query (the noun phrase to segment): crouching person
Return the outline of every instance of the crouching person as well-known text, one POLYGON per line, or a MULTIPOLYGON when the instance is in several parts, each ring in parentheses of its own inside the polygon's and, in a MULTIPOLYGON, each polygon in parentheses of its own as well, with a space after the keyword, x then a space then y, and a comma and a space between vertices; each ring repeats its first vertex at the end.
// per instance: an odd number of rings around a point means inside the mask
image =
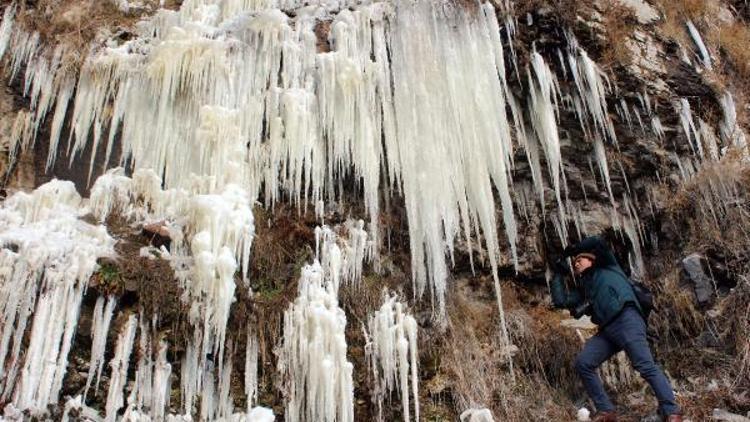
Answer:
POLYGON ((575 362, 575 368, 596 408, 593 422, 617 422, 615 407, 605 391, 597 370, 600 365, 621 350, 625 351, 632 365, 652 388, 659 402, 659 411, 665 422, 681 422, 682 418, 670 383, 659 367, 655 364, 647 339, 647 329, 641 308, 631 284, 609 248, 600 237, 590 237, 565 249, 564 257, 555 266, 555 275, 550 287, 554 307, 569 309, 574 316, 590 315, 592 322, 598 325, 598 332, 586 342, 575 362), (565 262, 567 257, 573 257, 573 271, 578 279, 580 287, 569 291, 565 288, 564 278, 570 271, 565 262))

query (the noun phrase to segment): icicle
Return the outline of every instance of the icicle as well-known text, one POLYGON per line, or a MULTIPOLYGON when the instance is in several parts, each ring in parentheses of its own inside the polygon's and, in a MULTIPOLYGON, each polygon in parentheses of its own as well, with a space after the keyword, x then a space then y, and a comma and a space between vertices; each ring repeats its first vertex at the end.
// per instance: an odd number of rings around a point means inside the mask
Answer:
POLYGON ((663 140, 665 135, 665 132, 660 119, 657 115, 653 115, 651 119, 651 126, 653 131, 656 135, 659 140, 663 140))
POLYGON ((679 114, 682 127, 687 139, 693 153, 697 153, 699 157, 703 158, 704 155, 699 131, 697 130, 693 120, 689 102, 684 98, 680 98, 679 107, 675 106, 679 114))
POLYGON ((382 409, 384 400, 392 394, 394 390, 399 392, 402 401, 403 421, 410 421, 409 384, 409 377, 411 377, 411 390, 414 403, 414 420, 419 421, 418 379, 417 358, 417 324, 412 316, 404 312, 404 305, 394 296, 389 296, 384 293, 384 302, 380 309, 368 318, 368 343, 365 347, 366 354, 372 373, 378 384, 375 391, 379 412, 379 420, 383 420, 382 409))
POLYGON ((90 385, 96 375, 96 380, 94 394, 97 393, 102 370, 104 362, 104 356, 108 331, 112 317, 117 301, 114 296, 109 296, 104 306, 105 299, 102 295, 97 300, 93 314, 91 332, 92 344, 90 356, 89 367, 86 383, 83 395, 83 401, 85 402, 90 385))
MULTIPOLYGON (((533 52, 531 60, 534 77, 529 70, 528 75, 530 91, 531 115, 532 125, 545 153, 558 206, 561 221, 566 221, 561 194, 561 180, 562 162, 560 148, 560 143, 557 126, 557 105, 556 101, 559 90, 557 80, 538 52, 533 52)), ((562 236, 567 237, 563 229, 562 236)))
POLYGON ((709 158, 713 160, 719 160, 719 155, 718 140, 715 135, 712 127, 702 119, 699 119, 698 125, 699 129, 700 137, 705 145, 709 158))
POLYGON ((218 387, 218 395, 213 399, 218 405, 217 414, 217 418, 222 420, 229 419, 233 413, 234 408, 233 401, 230 390, 230 386, 233 363, 232 359, 234 352, 231 349, 223 363, 223 367, 219 368, 218 387))
POLYGON ((630 113, 628 105, 624 98, 620 98, 620 110, 622 110, 622 112, 621 116, 626 122, 628 124, 628 128, 632 130, 632 122, 630 113))
POLYGON ((722 138, 726 144, 731 145, 740 150, 745 152, 745 156, 748 154, 746 136, 740 127, 737 123, 737 119, 735 103, 732 96, 729 92, 725 92, 720 101, 722 106, 723 119, 720 125, 720 130, 722 138))
POLYGON ((13 32, 14 20, 15 16, 16 6, 15 1, 6 7, 3 15, 2 24, 0 24, 0 59, 2 59, 10 43, 13 32))
POLYGON ((117 416, 117 411, 124 405, 123 390, 127 381, 127 375, 130 357, 136 333, 137 323, 137 318, 135 314, 131 314, 128 319, 118 337, 114 357, 110 362, 111 372, 109 383, 109 388, 106 403, 106 422, 115 421, 117 416))
POLYGON ((352 376, 353 366, 347 359, 345 332, 346 324, 346 316, 339 306, 337 297, 327 286, 331 281, 325 278, 322 267, 317 263, 303 267, 299 285, 299 295, 284 313, 284 334, 279 363, 279 369, 282 373, 288 389, 285 417, 287 422, 295 422, 305 420, 327 422, 353 422, 353 391, 352 376))
POLYGON ((614 197, 612 193, 610 177, 607 159, 605 150, 601 139, 597 136, 594 140, 594 155, 600 171, 600 175, 605 184, 607 191, 608 196, 613 204, 614 206, 614 197))
POLYGON ((171 365, 167 360, 168 343, 162 341, 159 345, 157 359, 154 365, 152 388, 150 406, 152 417, 156 420, 163 420, 165 413, 169 406, 171 389, 171 374, 172 370, 171 365))
MULTIPOLYGON (((609 92, 609 81, 593 60, 591 60, 583 49, 578 48, 578 56, 576 60, 571 55, 569 59, 578 93, 582 99, 586 113, 593 119, 595 128, 603 140, 610 140, 613 144, 617 142, 616 137, 612 123, 608 114, 606 99, 609 92)), ((627 104, 623 112, 627 112, 627 104)))
POLYGON ((253 406, 257 403, 258 395, 258 342, 254 327, 250 326, 248 329, 246 350, 245 373, 244 387, 245 388, 247 412, 250 413, 253 406))
POLYGON ((710 56, 708 51, 698 30, 695 26, 692 21, 688 19, 686 22, 686 25, 691 36, 694 42, 698 48, 703 64, 708 70, 712 70, 712 64, 710 56))

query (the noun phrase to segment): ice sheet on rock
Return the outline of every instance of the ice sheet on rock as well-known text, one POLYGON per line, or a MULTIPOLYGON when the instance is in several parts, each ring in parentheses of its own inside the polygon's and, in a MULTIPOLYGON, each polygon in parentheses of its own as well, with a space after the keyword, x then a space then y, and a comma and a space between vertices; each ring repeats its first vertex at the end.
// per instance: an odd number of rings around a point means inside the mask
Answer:
POLYGON ((413 419, 419 421, 418 371, 417 326, 416 320, 405 311, 405 307, 396 296, 389 296, 384 293, 384 304, 369 317, 366 332, 368 341, 365 347, 365 351, 371 372, 378 386, 374 389, 378 407, 378 420, 383 420, 382 410, 385 400, 395 392, 401 397, 403 421, 412 420, 410 416, 413 404, 414 415, 413 419), (410 405, 410 391, 414 403, 410 405))
MULTIPOLYGON (((223 357, 227 322, 231 305, 234 301, 235 273, 241 268, 242 279, 247 283, 250 249, 254 233, 254 221, 252 211, 253 200, 245 189, 233 183, 236 173, 229 172, 220 177, 214 177, 221 170, 207 163, 203 168, 210 174, 204 177, 193 176, 190 190, 176 188, 163 190, 159 179, 153 171, 146 169, 135 170, 132 179, 122 175, 120 170, 114 169, 96 180, 91 190, 90 206, 99 219, 104 219, 111 211, 118 210, 126 216, 143 221, 157 217, 168 222, 168 228, 172 242, 169 260, 186 294, 185 299, 191 302, 191 322, 197 331, 195 347, 201 350, 200 367, 206 366, 206 355, 213 353, 223 357)), ((225 164, 232 162, 231 158, 220 154, 225 164)), ((213 110, 217 114, 227 117, 226 112, 213 110)), ((205 154, 217 154, 216 149, 205 154)))
POLYGON ((336 294, 330 286, 331 279, 325 276, 324 270, 318 262, 304 267, 299 282, 299 295, 284 313, 284 334, 279 363, 279 369, 282 374, 288 395, 286 404, 285 421, 292 422, 311 420, 326 422, 353 422, 353 389, 352 378, 353 366, 347 359, 347 347, 345 335, 346 317, 342 309, 338 305, 336 294))

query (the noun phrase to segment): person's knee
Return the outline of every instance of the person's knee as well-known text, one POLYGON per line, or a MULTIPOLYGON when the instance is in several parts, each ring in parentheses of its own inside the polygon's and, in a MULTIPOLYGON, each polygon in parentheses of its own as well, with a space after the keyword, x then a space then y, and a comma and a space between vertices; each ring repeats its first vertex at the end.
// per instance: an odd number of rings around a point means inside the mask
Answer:
POLYGON ((596 368, 596 366, 591 360, 587 358, 587 356, 583 354, 579 354, 576 358, 574 362, 574 367, 577 373, 581 374, 593 372, 596 368))
POLYGON ((653 375, 659 371, 652 356, 649 346, 646 342, 634 342, 627 345, 625 349, 633 368, 645 377, 648 375, 653 375))

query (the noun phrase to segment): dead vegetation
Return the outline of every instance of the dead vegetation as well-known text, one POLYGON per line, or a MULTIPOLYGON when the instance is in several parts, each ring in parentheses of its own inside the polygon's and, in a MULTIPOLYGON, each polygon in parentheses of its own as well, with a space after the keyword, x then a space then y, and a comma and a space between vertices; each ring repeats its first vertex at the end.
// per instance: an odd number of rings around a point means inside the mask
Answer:
MULTIPOLYGON (((21 0, 17 2, 16 22, 27 31, 39 33, 42 45, 51 46, 62 44, 67 46, 64 64, 72 70, 78 69, 96 40, 103 41, 105 36, 119 35, 126 37, 133 25, 143 17, 155 11, 159 6, 159 0, 148 0, 143 2, 143 7, 126 13, 120 10, 113 1, 106 0, 21 0)), ((167 7, 177 7, 176 1, 168 1, 167 7)), ((14 2, 5 1, 8 6, 14 2)))
POLYGON ((660 336, 658 346, 673 376, 688 382, 683 385, 691 399, 685 402, 689 411, 699 419, 708 418, 710 408, 719 407, 743 414, 750 408, 748 367, 750 369, 750 336, 750 242, 750 169, 743 158, 731 154, 720 161, 706 164, 673 195, 666 212, 661 231, 672 245, 650 261, 658 294, 658 312, 652 321, 660 336), (706 258, 707 270, 714 284, 714 300, 708 309, 699 309, 690 289, 681 284, 679 270, 673 265, 685 255, 696 251, 706 258))

